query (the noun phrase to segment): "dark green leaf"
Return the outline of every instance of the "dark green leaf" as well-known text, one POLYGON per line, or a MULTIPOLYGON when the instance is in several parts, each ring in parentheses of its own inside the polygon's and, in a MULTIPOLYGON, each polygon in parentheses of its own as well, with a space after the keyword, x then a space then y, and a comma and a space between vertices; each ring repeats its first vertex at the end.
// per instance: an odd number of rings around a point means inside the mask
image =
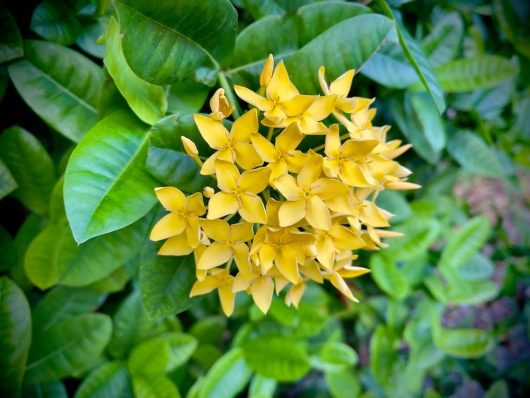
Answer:
POLYGON ((0 226, 0 271, 8 270, 15 267, 17 263, 17 248, 14 241, 11 236, 4 228, 0 226))
POLYGON ((48 212, 49 201, 55 180, 55 172, 52 160, 41 143, 31 134, 18 126, 14 126, 4 131, 0 136, 0 156, 6 164, 17 183, 18 187, 12 194, 32 211, 38 214, 43 215, 48 212))
POLYGON ((0 158, 0 199, 2 199, 13 191, 17 188, 17 184, 4 162, 0 158))
POLYGON ((81 30, 81 26, 74 9, 67 2, 55 0, 45 0, 37 6, 33 12, 31 20, 31 30, 43 38, 47 40, 67 46, 73 44, 81 30))
POLYGON ((0 3, 0 64, 23 56, 24 55, 21 35, 16 23, 8 9, 4 5, 3 3, 0 3))
POLYGON ((166 84, 176 80, 191 77, 195 69, 200 66, 218 66, 216 60, 230 55, 234 45, 237 26, 237 13, 228 0, 213 0, 206 2, 176 2, 168 0, 151 3, 138 0, 117 0, 115 4, 123 34, 123 51, 128 63, 136 74, 145 80, 155 84, 166 84))
POLYGON ((108 25, 108 16, 104 15, 97 19, 82 23, 82 30, 76 40, 76 45, 80 47, 85 52, 97 58, 103 59, 105 52, 105 46, 96 42, 96 40, 104 34, 106 26, 108 25))
POLYGON ((237 396, 244 388, 247 384, 252 374, 251 370, 246 363, 241 349, 237 348, 229 351, 215 363, 206 375, 201 384, 200 390, 198 394, 198 398, 232 398, 237 396))
POLYGON ((71 155, 66 171, 64 193, 67 216, 75 238, 79 244, 91 238, 126 227, 146 214, 157 201, 153 192, 156 182, 145 170, 143 166, 147 155, 148 128, 133 116, 124 112, 117 112, 100 121, 84 138, 71 155))
POLYGON ((211 316, 203 319, 200 319, 195 323, 192 326, 189 333, 196 338, 202 344, 216 344, 219 340, 226 329, 227 323, 226 317, 222 316, 211 316))
POLYGON ((379 325, 372 336, 370 343, 370 370, 375 379, 382 385, 387 385, 390 381, 390 376, 392 373, 394 364, 396 363, 396 352, 393 347, 393 338, 390 331, 382 325, 379 325))
POLYGON ((168 94, 168 112, 183 115, 197 113, 201 108, 205 102, 209 90, 207 86, 203 84, 195 82, 191 80, 182 81, 171 84, 168 94))
POLYGON ((251 369, 263 376, 272 378, 278 381, 294 381, 299 379, 305 375, 310 369, 309 357, 303 348, 295 343, 292 339, 279 337, 272 337, 268 336, 249 341, 243 345, 245 359, 251 369))
POLYGON ((29 106, 43 119, 56 130, 75 142, 79 142, 84 133, 90 129, 97 120, 96 104, 103 82, 103 75, 101 69, 91 61, 75 51, 50 42, 28 40, 24 42, 25 58, 8 66, 9 74, 18 92, 29 106))
POLYGON ((454 58, 458 53, 463 36, 463 25, 461 17, 458 13, 454 12, 445 15, 437 22, 430 34, 423 39, 421 43, 425 54, 428 58, 430 65, 435 68, 446 63, 454 58))
POLYGON ((16 284, 5 276, 0 278, 0 367, 2 371, 0 375, 0 395, 8 397, 11 396, 18 396, 19 394, 31 340, 31 331, 32 327, 31 323, 30 310, 27 300, 24 294, 16 284))
POLYGON ((490 386, 484 397, 485 398, 508 398, 510 397, 510 393, 507 384, 505 380, 498 380, 490 386))
POLYGON ((25 380, 36 382, 43 382, 56 380, 79 373, 87 369, 98 357, 102 353, 110 338, 112 326, 111 320, 107 315, 99 314, 83 314, 60 321, 56 323, 48 329, 35 334, 29 356, 25 380))
POLYGON ((163 117, 167 109, 167 100, 165 91, 163 87, 151 84, 143 80, 133 73, 126 61, 123 55, 120 34, 120 27, 117 21, 113 18, 111 18, 105 35, 106 47, 104 62, 118 89, 124 97, 131 108, 142 121, 149 124, 153 124, 163 117))
POLYGON ((54 382, 44 383, 28 383, 23 384, 22 396, 25 398, 68 398, 68 394, 66 389, 64 385, 59 380, 54 382))
POLYGON ((131 382, 126 368, 122 362, 116 361, 103 364, 88 374, 79 387, 76 392, 74 398, 102 398, 113 397, 132 398, 131 382))

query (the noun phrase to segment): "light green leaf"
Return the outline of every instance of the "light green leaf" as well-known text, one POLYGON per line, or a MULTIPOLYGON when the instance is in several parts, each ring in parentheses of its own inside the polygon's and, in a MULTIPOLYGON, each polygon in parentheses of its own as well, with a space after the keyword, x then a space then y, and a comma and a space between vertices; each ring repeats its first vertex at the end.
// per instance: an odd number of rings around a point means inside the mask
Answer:
POLYGON ((445 15, 438 21, 431 32, 422 40, 421 44, 431 66, 435 68, 448 62, 456 56, 459 50, 463 36, 463 24, 460 16, 456 11, 445 15))
POLYGON ((276 389, 277 385, 276 380, 264 377, 258 374, 256 374, 252 379, 249 389, 248 398, 272 398, 276 389))
POLYGON ((81 30, 81 26, 75 11, 67 2, 54 0, 45 0, 34 9, 31 19, 31 30, 46 40, 58 43, 67 46, 75 42, 77 36, 81 30))
POLYGON ((65 175, 64 195, 67 215, 76 241, 82 243, 93 237, 124 228, 145 215, 157 201, 152 189, 158 184, 145 170, 143 166, 147 155, 148 128, 133 116, 124 112, 116 112, 99 122, 85 137, 72 153, 65 175))
POLYGON ((473 174, 481 175, 495 178, 502 177, 505 173, 502 165, 495 152, 474 132, 467 130, 459 130, 450 138, 447 149, 452 158, 456 160, 462 167, 464 171, 473 174))
POLYGON ((128 361, 128 367, 129 371, 133 376, 142 375, 151 375, 164 374, 169 363, 170 355, 170 347, 168 342, 162 339, 152 339, 142 343, 133 349, 128 361))
POLYGON ((229 56, 234 46, 237 24, 237 12, 228 0, 213 0, 206 2, 176 2, 168 0, 151 3, 138 0, 116 0, 115 4, 123 34, 123 49, 125 57, 132 70, 143 79, 154 84, 166 84, 192 76, 193 72, 200 66, 209 66, 218 67, 218 59, 229 56))
POLYGON ((33 326, 35 331, 46 331, 53 327, 58 323, 81 314, 87 313, 93 311, 100 306, 105 299, 106 295, 86 288, 73 288, 62 286, 57 286, 46 294, 34 307, 32 311, 33 326))
POLYGON ((335 372, 325 372, 325 378, 331 394, 333 398, 342 398, 347 390, 348 397, 355 398, 360 394, 361 388, 358 377, 353 373, 351 369, 344 370, 335 372))
POLYGON ((197 347, 198 344, 196 339, 190 335, 182 333, 167 333, 158 337, 168 343, 170 348, 170 355, 168 365, 165 371, 171 371, 177 367, 186 363, 190 358, 197 347))
POLYGON ((0 395, 5 396, 18 396, 19 394, 29 349, 31 342, 31 331, 32 329, 29 304, 21 289, 11 280, 4 276, 0 278, 0 367, 2 371, 0 374, 0 395))
POLYGON ((188 297, 192 286, 196 279, 195 274, 195 268, 193 256, 179 257, 166 257, 157 255, 157 247, 154 243, 150 242, 144 246, 141 258, 141 263, 139 277, 140 289, 145 307, 151 317, 155 319, 159 319, 171 315, 177 314, 188 308, 191 304, 191 299, 188 297))
POLYGON ((134 396, 137 398, 180 398, 180 393, 174 383, 168 378, 162 375, 152 375, 148 376, 141 376, 133 377, 134 396))
POLYGON ((379 0, 378 3, 382 6, 384 14, 396 21, 396 28, 399 42, 408 60, 415 70, 423 86, 429 94, 434 102, 440 114, 441 112, 442 114, 446 107, 442 89, 424 53, 419 45, 402 25, 401 23, 397 21, 391 9, 385 0, 379 0))
POLYGON ((409 294, 409 288, 408 283, 402 271, 398 269, 396 263, 393 261, 391 256, 377 255, 373 255, 370 259, 370 269, 371 267, 373 277, 379 287, 390 296, 397 300, 401 300, 409 294))
POLYGON ((64 189, 64 175, 58 179, 53 188, 50 199, 49 208, 49 217, 50 223, 55 224, 64 224, 67 222, 64 203, 64 197, 63 193, 64 189))
POLYGON ((18 126, 14 126, 4 131, 0 136, 0 156, 10 171, 19 186, 12 194, 32 211, 38 214, 43 215, 48 212, 49 199, 55 182, 55 172, 52 160, 41 143, 30 133, 18 126))
POLYGON ((79 373, 87 369, 98 357, 102 353, 110 338, 112 326, 110 318, 103 314, 83 314, 59 321, 45 331, 34 334, 26 371, 25 380, 36 382, 43 382, 56 380, 79 373))
POLYGON ((379 83, 392 88, 401 89, 405 88, 418 81, 418 77, 415 70, 410 64, 399 45, 389 41, 383 44, 382 48, 371 57, 364 65, 361 70, 362 74, 379 83))
POLYGON ((390 331, 382 325, 379 325, 372 336, 370 343, 370 370, 375 379, 382 385, 388 385, 390 381, 390 376, 393 370, 393 367, 397 360, 396 352, 393 347, 393 337, 390 331))
POLYGON ((28 39, 24 44, 25 58, 9 65, 8 72, 18 92, 29 106, 36 113, 53 128, 75 142, 79 142, 81 138, 97 121, 97 112, 96 107, 98 98, 103 82, 103 74, 100 68, 87 58, 75 51, 53 43, 28 39))
POLYGON ((317 357, 311 357, 311 363, 313 367, 328 372, 340 371, 356 365, 358 360, 357 354, 353 348, 342 342, 330 340, 321 349, 317 357))
POLYGON ((490 331, 478 329, 445 329, 438 325, 438 327, 434 327, 433 332, 433 340, 435 345, 441 350, 449 355, 459 358, 478 358, 484 355, 491 349, 494 344, 494 340, 490 331))
POLYGON ((108 275, 88 285, 88 287, 97 291, 102 292, 110 293, 114 293, 122 291, 125 287, 127 283, 131 278, 131 276, 127 270, 125 266, 121 266, 108 275))
POLYGON ((126 61, 123 55, 120 34, 120 27, 116 19, 111 18, 105 35, 106 47, 104 62, 118 89, 124 97, 131 108, 142 121, 149 124, 153 124, 163 117, 167 109, 168 104, 164 88, 160 86, 156 86, 143 80, 133 73, 126 61))
POLYGON ((479 252, 474 254, 471 259, 459 268, 459 273, 462 278, 472 281, 481 280, 487 279, 491 277, 495 271, 495 266, 490 258, 486 256, 479 252))
POLYGON ((87 375, 75 393, 74 398, 102 398, 113 397, 132 398, 131 383, 127 370, 123 363, 119 361, 113 361, 101 365, 87 375))
POLYGON ((0 158, 0 199, 2 199, 8 195, 12 192, 17 188, 17 184, 4 162, 0 158))
POLYGON ((318 70, 321 65, 326 65, 326 74, 330 80, 337 77, 349 69, 359 69, 372 55, 382 43, 393 27, 392 21, 382 15, 374 14, 358 15, 335 25, 318 36, 286 60, 286 64, 293 81, 303 93, 315 93, 320 92, 318 80, 318 70), (359 33, 363 31, 362 40, 350 40, 359 33))
POLYGON ((499 293, 500 289, 499 285, 496 283, 488 280, 472 281, 467 282, 463 280, 459 283, 454 284, 455 280, 450 280, 448 289, 446 288, 447 295, 446 302, 450 304, 473 305, 485 303, 496 298, 499 293))
POLYGON ((243 346, 244 356, 250 368, 259 374, 266 377, 272 378, 278 381, 294 381, 299 379, 305 375, 310 369, 309 357, 303 348, 295 343, 292 339, 280 337, 273 337, 267 336, 248 341, 243 346))
POLYGON ((411 103, 414 114, 421 129, 421 131, 430 147, 431 147, 434 153, 439 154, 446 144, 446 136, 443 122, 441 117, 426 95, 419 94, 410 96, 411 103))
POLYGON ((396 230, 403 233, 403 237, 394 240, 390 243, 390 247, 385 252, 385 256, 397 260, 405 260, 412 259, 421 255, 427 251, 430 246, 436 239, 440 232, 440 224, 433 218, 426 218, 412 217, 408 222, 399 226, 396 230))
POLYGON ((241 349, 237 348, 229 351, 215 363, 206 375, 202 382, 198 396, 200 398, 232 398, 237 396, 244 388, 247 384, 252 374, 251 370, 246 363, 241 349))
POLYGON ((441 86, 445 91, 452 92, 463 92, 481 89, 491 88, 502 84, 503 82, 516 76, 518 72, 518 67, 508 59, 495 55, 483 55, 475 58, 454 60, 436 69, 436 74, 441 86))
POLYGON ((24 55, 21 35, 16 23, 12 15, 3 3, 0 3, 0 63, 4 63, 23 56, 24 55))
POLYGON ((202 344, 217 344, 223 333, 226 329, 227 325, 227 318, 221 315, 219 316, 212 316, 197 320, 192 326, 188 332, 193 336, 202 344))

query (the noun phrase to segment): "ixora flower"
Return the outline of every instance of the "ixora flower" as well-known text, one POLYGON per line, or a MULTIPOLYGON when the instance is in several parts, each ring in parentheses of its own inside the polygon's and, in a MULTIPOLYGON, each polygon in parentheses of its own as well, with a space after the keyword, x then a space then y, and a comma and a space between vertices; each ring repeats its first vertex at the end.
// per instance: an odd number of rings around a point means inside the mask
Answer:
POLYGON ((252 108, 233 122, 229 132, 223 121, 232 114, 234 104, 229 103, 223 89, 217 90, 210 101, 211 114, 194 116, 198 130, 206 142, 215 152, 203 161, 193 141, 182 136, 184 149, 201 167, 201 173, 215 178, 216 186, 204 187, 203 192, 187 196, 175 187, 156 188, 156 195, 169 213, 153 227, 151 240, 166 240, 159 251, 160 255, 183 255, 194 254, 197 280, 190 293, 190 297, 218 291, 223 311, 228 317, 233 313, 236 294, 244 292, 250 295, 259 309, 266 314, 274 296, 285 290, 285 303, 298 307, 308 281, 324 284, 326 280, 348 299, 358 302, 346 280, 368 273, 369 269, 354 265, 358 250, 379 250, 387 246, 381 239, 399 237, 399 233, 387 230, 392 214, 377 206, 376 198, 383 189, 418 189, 418 185, 406 181, 411 172, 394 160, 411 147, 396 140, 387 141, 388 126, 378 127, 371 124, 376 112, 371 106, 373 98, 348 97, 355 71, 347 71, 329 84, 325 81, 325 69, 321 67, 317 75, 324 95, 302 95, 291 81, 283 61, 275 67, 272 55, 266 61, 259 80, 260 88, 255 92, 245 87, 235 86, 235 93, 252 108), (308 149, 308 144, 302 145, 305 136, 320 136, 321 145, 308 149))

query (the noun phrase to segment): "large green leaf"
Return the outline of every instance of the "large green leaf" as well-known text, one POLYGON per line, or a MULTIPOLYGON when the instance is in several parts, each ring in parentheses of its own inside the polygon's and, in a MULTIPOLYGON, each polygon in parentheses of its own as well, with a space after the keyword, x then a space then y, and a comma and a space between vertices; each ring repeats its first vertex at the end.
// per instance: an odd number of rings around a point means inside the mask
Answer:
POLYGON ((311 357, 311 363, 313 367, 328 372, 335 372, 347 369, 357 364, 358 360, 357 354, 353 348, 342 342, 330 340, 323 346, 318 355, 311 357))
POLYGON ((247 80, 254 82, 269 54, 273 53, 276 58, 285 58, 294 53, 317 36, 338 23, 358 15, 370 12, 368 8, 359 4, 333 1, 324 3, 308 5, 300 8, 294 13, 290 13, 283 15, 270 15, 248 26, 238 35, 234 54, 231 63, 231 68, 227 73, 238 80, 249 75, 247 80))
POLYGON ((92 365, 103 351, 111 336, 112 324, 109 316, 102 314, 82 314, 58 322, 45 331, 34 334, 25 375, 25 380, 36 382, 43 382, 56 380, 82 372, 92 365))
POLYGON ((272 398, 276 389, 277 385, 276 380, 268 378, 262 376, 257 374, 253 377, 249 387, 248 398, 272 398))
POLYGON ((151 317, 157 319, 176 314, 186 310, 191 304, 191 300, 189 296, 192 286, 196 279, 195 274, 195 266, 193 256, 180 257, 162 256, 157 255, 157 247, 154 243, 148 242, 142 251, 141 262, 139 277, 140 289, 145 307, 151 317))
POLYGON ((145 376, 161 374, 165 374, 170 358, 170 347, 168 342, 162 339, 154 339, 143 342, 133 349, 129 357, 127 366, 130 373, 134 376, 145 376))
POLYGON ((494 178, 502 177, 505 173, 502 164, 494 151, 474 132, 467 130, 459 130, 450 138, 447 149, 452 158, 461 165, 463 170, 472 174, 476 174, 494 178))
POLYGON ((16 23, 11 14, 4 4, 0 2, 0 64, 23 56, 23 49, 21 35, 16 23))
POLYGON ((456 56, 459 50, 463 36, 463 25, 461 17, 457 12, 447 14, 437 21, 432 31, 423 39, 421 43, 425 54, 428 58, 430 65, 435 68, 448 62, 456 56))
POLYGON ((118 89, 124 97, 131 108, 140 119, 146 123, 153 124, 163 117, 167 109, 168 104, 166 94, 163 87, 151 84, 143 80, 133 73, 126 61, 123 55, 120 34, 120 27, 117 21, 111 17, 105 36, 106 48, 104 62, 118 89))
POLYGON ((180 398, 180 394, 175 384, 167 376, 156 374, 158 375, 140 376, 135 376, 132 381, 135 397, 146 398, 180 398))
POLYGON ((370 370, 375 379, 382 385, 388 385, 394 366, 397 361, 397 354, 393 347, 394 339, 390 330, 383 325, 379 325, 376 329, 370 341, 370 370))
POLYGON ((317 72, 320 66, 325 65, 328 78, 336 78, 348 69, 359 69, 379 47, 392 29, 393 25, 392 21, 382 15, 372 14, 365 14, 356 16, 338 23, 315 38, 286 60, 286 64, 293 81, 303 93, 315 93, 320 91, 317 72), (354 36, 357 40, 351 40, 354 36))
POLYGON ((18 396, 23 376, 31 340, 31 328, 32 330, 30 311, 29 305, 26 298, 20 288, 5 276, 0 278, 0 367, 2 371, 0 374, 0 395, 8 397, 11 396, 18 396))
POLYGON ((393 12, 385 0, 379 0, 378 2, 382 7, 385 14, 396 21, 396 28, 399 42, 407 58, 415 70, 423 86, 427 91, 431 97, 440 113, 444 111, 446 107, 445 101, 442 90, 429 62, 419 45, 400 22, 396 20, 393 12))
POLYGON ((356 398, 360 392, 361 388, 360 384, 359 379, 352 371, 351 369, 333 372, 325 372, 325 378, 331 394, 333 398, 341 398, 344 396, 344 392, 347 391, 348 397, 356 398))
POLYGON ((76 242, 81 243, 93 237, 117 230, 131 224, 146 214, 157 201, 153 192, 156 182, 145 170, 144 164, 147 153, 147 145, 149 134, 148 128, 129 113, 116 112, 99 122, 84 138, 72 154, 66 170, 64 192, 66 211, 76 242))
POLYGON ((0 158, 0 199, 2 199, 13 191, 17 188, 17 184, 4 162, 0 158))
POLYGON ((6 164, 17 183, 18 187, 12 194, 32 211, 38 214, 43 215, 48 212, 49 199, 55 182, 55 172, 52 160, 41 143, 30 133, 18 126, 14 126, 4 131, 0 136, 0 156, 6 164))
POLYGON ((305 375, 310 369, 309 357, 303 348, 295 343, 292 339, 280 337, 272 337, 268 336, 248 341, 243 345, 244 357, 251 369, 263 376, 272 378, 278 381, 294 381, 299 379, 305 375))
POLYGON ((372 275, 378 286, 387 294, 397 300, 403 299, 409 292, 409 287, 406 279, 402 271, 397 266, 390 256, 378 255, 373 255, 370 259, 370 267, 372 271, 372 275))
POLYGON ((489 330, 473 329, 468 328, 462 329, 446 329, 439 326, 433 328, 433 340, 435 345, 444 352, 452 356, 460 358, 477 358, 482 356, 488 352, 492 347, 494 343, 494 339, 489 330))
POLYGON ((76 316, 85 313, 93 311, 100 306, 105 299, 106 295, 90 289, 84 288, 73 288, 62 286, 57 286, 46 294, 32 309, 32 317, 34 330, 45 331, 53 327, 59 322, 76 316))
POLYGON ((238 347, 229 351, 215 363, 206 375, 202 383, 198 396, 200 398, 232 398, 237 396, 244 388, 248 382, 252 374, 251 370, 246 363, 243 355, 243 351, 238 347))
POLYGON ((75 393, 74 398, 102 398, 113 397, 132 398, 131 383, 127 370, 123 363, 119 361, 114 361, 103 364, 95 369, 89 374, 85 378, 75 393))
POLYGON ((518 66, 507 59, 496 55, 483 55, 474 58, 454 60, 436 69, 436 75, 442 88, 449 92, 463 92, 494 87, 516 76, 518 72, 518 66))
POLYGON ((56 130, 75 142, 79 142, 84 133, 90 129, 97 120, 96 104, 103 81, 103 75, 101 69, 87 58, 75 51, 53 43, 28 39, 24 44, 25 58, 9 65, 8 72, 17 90, 27 104, 43 119, 56 130))
POLYGON ((124 357, 136 344, 145 338, 153 335, 162 330, 162 325, 158 322, 151 320, 142 302, 139 290, 134 290, 121 304, 113 318, 113 333, 108 348, 109 353, 116 358, 124 357))
POLYGON ((168 113, 185 114, 193 114, 198 112, 202 107, 206 100, 209 91, 206 85, 190 80, 178 81, 171 84, 168 94, 168 113))
POLYGON ((174 1, 166 0, 154 2, 147 2, 140 0, 116 0, 115 4, 123 34, 123 51, 128 63, 136 74, 145 80, 155 84, 165 84, 185 78, 192 77, 196 68, 209 65, 217 69, 219 60, 230 55, 234 45, 237 26, 237 13, 228 0, 212 0, 205 2, 174 1))
POLYGON ((67 46, 73 44, 81 30, 81 25, 75 11, 68 2, 56 0, 45 0, 34 9, 31 19, 30 29, 46 40, 55 42, 67 46))

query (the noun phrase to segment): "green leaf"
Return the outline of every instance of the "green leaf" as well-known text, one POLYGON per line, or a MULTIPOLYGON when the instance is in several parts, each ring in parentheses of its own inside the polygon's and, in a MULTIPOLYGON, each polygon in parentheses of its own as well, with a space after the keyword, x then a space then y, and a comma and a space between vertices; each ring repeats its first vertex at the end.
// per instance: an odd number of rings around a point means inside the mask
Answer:
POLYGON ((331 372, 340 371, 356 365, 358 360, 357 354, 353 348, 342 342, 330 340, 321 349, 318 356, 311 358, 311 363, 313 367, 327 372, 331 372))
POLYGON ((452 92, 462 92, 495 87, 507 80, 515 77, 518 72, 518 66, 507 59, 496 55, 483 55, 475 58, 454 60, 436 69, 436 74, 441 86, 445 91, 452 92))
POLYGON ((24 55, 21 35, 16 23, 12 15, 3 3, 0 3, 0 63, 4 63, 23 56, 24 55))
POLYGON ((150 319, 141 300, 140 291, 134 290, 122 303, 113 317, 113 333, 108 348, 109 353, 116 358, 124 357, 136 344, 145 338, 153 335, 161 330, 160 322, 157 322, 150 319))
POLYGON ((113 361, 101 365, 87 375, 75 393, 74 398, 98 398, 115 397, 132 398, 131 383, 127 370, 123 363, 119 361, 113 361))
POLYGON ((222 335, 226 329, 227 325, 227 321, 226 317, 219 315, 221 316, 212 316, 197 320, 192 326, 188 332, 193 336, 202 344, 217 344, 222 335))
POLYGON ((494 340, 490 331, 477 329, 445 329, 438 325, 433 330, 433 340, 435 345, 441 350, 447 354, 459 358, 478 358, 484 355, 491 349, 494 344, 494 340))
POLYGON ((273 14, 282 15, 285 11, 273 0, 241 0, 243 6, 248 13, 256 20, 267 16, 273 14))
POLYGON ((170 355, 166 371, 171 371, 177 367, 186 363, 190 358, 196 349, 198 344, 196 339, 192 336, 187 334, 174 332, 176 333, 167 333, 160 336, 157 338, 168 342, 170 349, 170 355))
POLYGON ((364 65, 361 70, 362 74, 379 83, 392 88, 401 89, 405 88, 418 81, 418 77, 414 69, 406 58, 400 46, 390 41, 383 44, 382 48, 371 57, 364 65))
POLYGON ((180 394, 174 383, 168 378, 162 375, 154 375, 146 377, 146 376, 133 377, 134 396, 140 398, 180 398, 180 394))
POLYGON ((382 325, 379 325, 376 329, 370 341, 370 370, 375 379, 382 385, 388 385, 393 369, 394 365, 397 361, 397 357, 396 352, 393 347, 393 342, 394 340, 391 332, 382 325))
POLYGON ((89 288, 102 292, 113 293, 119 292, 123 290, 131 277, 130 273, 127 270, 125 265, 121 266, 108 275, 88 285, 89 288))
POLYGON ((82 314, 58 322, 45 331, 40 332, 34 335, 26 370, 25 380, 36 382, 43 382, 56 380, 82 372, 92 365, 102 352, 110 339, 112 326, 110 318, 103 314, 82 314))
POLYGON ((76 45, 80 47, 84 51, 94 57, 103 59, 105 54, 105 46, 96 42, 99 37, 103 35, 108 24, 109 19, 107 15, 104 15, 95 20, 82 21, 82 30, 76 40, 76 45))
POLYGON ((476 253, 470 258, 471 259, 459 268, 459 273, 462 278, 472 281, 488 279, 494 274, 495 270, 495 266, 490 258, 486 256, 481 253, 476 253))
POLYGON ((9 270, 13 268, 17 265, 17 248, 14 241, 9 233, 0 225, 0 271, 4 271, 9 270))
POLYGON ((445 269, 452 270, 457 270, 469 261, 486 242, 490 236, 491 228, 487 218, 483 216, 472 218, 460 227, 456 233, 452 233, 443 251, 439 262, 439 266, 443 273, 445 269))
POLYGON ((170 347, 168 342, 162 339, 152 339, 142 343, 133 349, 128 361, 128 367, 129 371, 133 376, 142 375, 151 375, 164 374, 169 363, 170 357, 170 347))
POLYGON ((143 79, 152 83, 161 85, 192 76, 196 68, 203 66, 218 67, 218 60, 230 55, 234 45, 237 26, 237 13, 228 0, 213 0, 206 2, 176 2, 168 0, 151 3, 138 0, 116 0, 115 5, 123 34, 123 49, 125 57, 132 70, 143 79))
POLYGON ((397 260, 408 260, 419 256, 425 253, 438 236, 441 228, 439 222, 433 218, 426 218, 412 217, 407 223, 400 225, 397 231, 402 232, 405 236, 393 240, 389 247, 385 252, 385 256, 397 260))
POLYGON ((510 394, 508 386, 505 380, 498 380, 492 384, 484 396, 484 398, 509 398, 510 394))
POLYGON ((270 15, 248 26, 238 35, 234 54, 231 61, 232 70, 228 70, 228 74, 235 77, 239 80, 246 78, 254 84, 265 61, 271 52, 277 58, 283 58, 293 54, 320 34, 340 22, 358 15, 371 12, 368 8, 362 5, 343 2, 332 1, 319 4, 313 4, 301 7, 296 12, 283 15, 270 15))
POLYGON ((272 398, 277 386, 277 382, 273 379, 267 378, 258 374, 253 377, 249 387, 248 398, 272 398))
POLYGON ((446 107, 445 101, 443 95, 442 89, 426 57, 418 43, 414 40, 401 23, 397 21, 391 9, 385 0, 379 0, 379 4, 382 6, 384 14, 396 21, 396 27, 399 42, 408 60, 415 70, 423 86, 429 94, 434 102, 439 113, 443 113, 446 107))
POLYGON ((409 293, 409 288, 408 283, 402 271, 397 267, 396 263, 392 261, 392 257, 381 255, 373 255, 370 259, 370 269, 371 267, 373 277, 379 287, 390 296, 396 300, 400 300, 406 297, 409 293))
POLYGON ((0 367, 2 371, 0 375, 0 395, 5 396, 18 396, 20 390, 29 349, 31 341, 31 328, 32 330, 29 304, 21 289, 11 280, 4 276, 0 278, 0 367))
POLYGON ((111 18, 105 35, 106 47, 104 62, 119 91, 124 97, 131 108, 142 121, 149 124, 153 124, 163 117, 167 109, 168 105, 164 88, 160 86, 156 86, 143 80, 133 73, 126 61, 123 55, 120 36, 120 27, 116 19, 111 18))
POLYGON ((496 178, 502 177, 505 173, 499 159, 494 151, 474 132, 467 130, 459 130, 450 138, 447 149, 452 158, 456 160, 457 163, 461 165, 464 171, 473 174, 496 178))
POLYGON ((421 44, 431 66, 435 68, 452 60, 458 53, 463 37, 463 24, 460 16, 456 11, 445 15, 439 19, 431 32, 422 40, 421 44))
POLYGON ((247 384, 252 374, 251 370, 246 363, 243 356, 243 352, 240 348, 236 348, 229 351, 215 363, 206 375, 202 382, 198 396, 200 398, 229 398, 236 397, 244 388, 247 384))
POLYGON ((35 331, 46 331, 53 327, 60 322, 74 317, 78 315, 93 311, 100 306, 105 299, 106 295, 96 291, 85 288, 73 288, 62 286, 57 286, 46 294, 34 307, 32 311, 33 326, 35 331))
POLYGON ((20 127, 14 126, 4 131, 0 136, 0 156, 7 166, 19 186, 12 194, 32 211, 38 214, 43 215, 48 212, 49 200, 55 181, 55 172, 52 160, 43 146, 33 135, 20 127))
POLYGON ((410 99, 413 111, 418 123, 427 142, 434 153, 439 154, 446 144, 446 138, 444 126, 442 119, 440 115, 433 106, 431 102, 426 95, 419 94, 415 95, 411 95, 410 99))
POLYGON ((259 338, 246 342, 243 346, 244 356, 250 368, 259 374, 266 377, 272 378, 278 381, 294 381, 299 379, 305 375, 310 369, 309 357, 303 348, 295 343, 292 339, 280 337, 272 337, 268 336, 259 338))
POLYGON ((4 162, 0 158, 0 200, 11 193, 17 188, 17 184, 4 162))
POLYGON ((75 11, 67 2, 55 0, 45 0, 37 6, 33 12, 31 19, 31 30, 46 40, 58 43, 67 46, 73 44, 81 30, 81 26, 75 11))
POLYGON ((46 383, 24 383, 23 385, 22 396, 25 398, 68 398, 68 394, 66 389, 64 385, 59 380, 54 382, 46 383))
POLYGON ((325 65, 327 76, 334 79, 348 69, 359 69, 372 55, 382 43, 393 27, 392 21, 382 15, 374 14, 358 15, 335 25, 318 36, 286 60, 286 64, 293 81, 303 93, 315 93, 320 91, 317 72, 321 65, 325 65), (357 35, 358 40, 350 40, 357 35), (362 36, 358 36, 358 32, 363 32, 362 36))
POLYGON ((75 51, 53 43, 28 39, 24 44, 25 58, 9 65, 8 72, 18 92, 34 112, 53 128, 74 142, 79 142, 81 138, 97 121, 97 112, 96 107, 98 98, 103 82, 103 74, 100 68, 87 58, 75 51))
POLYGON ((157 256, 157 247, 153 242, 148 242, 144 247, 141 258, 141 263, 139 277, 140 289, 145 307, 151 317, 155 319, 159 319, 168 316, 177 314, 187 309, 191 304, 191 300, 189 296, 192 286, 196 279, 195 274, 194 256, 178 257, 157 256))
POLYGON ((84 138, 72 153, 65 174, 64 196, 67 216, 76 241, 82 243, 93 237, 124 228, 145 215, 155 204, 156 198, 153 192, 156 182, 145 170, 143 165, 147 154, 148 128, 133 116, 124 112, 116 112, 99 122, 84 138))
POLYGON ((334 372, 325 372, 325 378, 331 394, 333 398, 342 398, 347 390, 348 397, 355 398, 360 394, 361 388, 358 377, 353 373, 351 369, 334 372))
POLYGON ((209 90, 207 86, 203 84, 189 80, 187 81, 174 82, 169 88, 168 97, 168 112, 180 114, 193 114, 199 112, 206 100, 209 90))
POLYGON ((463 280, 460 282, 455 284, 454 278, 449 281, 449 287, 445 289, 447 293, 446 302, 450 304, 473 305, 485 303, 496 298, 500 290, 500 286, 496 283, 488 280, 472 281, 467 282, 463 280))

